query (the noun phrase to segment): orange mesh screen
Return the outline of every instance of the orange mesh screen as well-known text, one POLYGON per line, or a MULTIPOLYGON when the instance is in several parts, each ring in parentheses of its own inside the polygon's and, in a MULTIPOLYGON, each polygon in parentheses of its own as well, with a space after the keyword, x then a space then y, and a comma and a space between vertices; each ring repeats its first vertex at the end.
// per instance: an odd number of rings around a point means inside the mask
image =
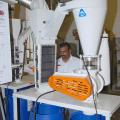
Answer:
POLYGON ((70 96, 76 98, 74 99, 83 100, 87 99, 91 94, 92 92, 92 87, 90 83, 91 82, 89 82, 87 77, 78 77, 80 78, 76 77, 72 77, 60 76, 52 76, 49 78, 49 82, 48 83, 50 86, 51 87, 55 90, 70 96))

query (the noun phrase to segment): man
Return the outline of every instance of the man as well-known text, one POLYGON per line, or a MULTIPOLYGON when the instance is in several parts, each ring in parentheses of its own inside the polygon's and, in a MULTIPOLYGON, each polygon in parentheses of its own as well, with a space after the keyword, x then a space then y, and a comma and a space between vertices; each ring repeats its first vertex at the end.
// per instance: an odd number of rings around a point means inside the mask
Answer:
MULTIPOLYGON (((79 58, 72 56, 71 52, 71 48, 69 44, 66 42, 62 42, 64 43, 61 43, 59 47, 60 47, 59 50, 60 58, 58 60, 57 68, 57 72, 68 73, 72 73, 76 71, 74 70, 77 70, 81 68, 82 66, 82 62, 79 58)), ((64 118, 68 120, 73 112, 76 112, 76 110, 69 109, 68 111, 66 108, 65 113, 66 115, 64 116, 68 116, 64 118)))
POLYGON ((71 48, 69 44, 66 42, 64 42, 60 44, 60 50, 59 48, 60 58, 58 59, 57 70, 59 72, 67 73, 65 72, 70 73, 76 72, 74 71, 77 70, 81 68, 82 64, 82 63, 79 58, 72 56, 71 52, 71 48))

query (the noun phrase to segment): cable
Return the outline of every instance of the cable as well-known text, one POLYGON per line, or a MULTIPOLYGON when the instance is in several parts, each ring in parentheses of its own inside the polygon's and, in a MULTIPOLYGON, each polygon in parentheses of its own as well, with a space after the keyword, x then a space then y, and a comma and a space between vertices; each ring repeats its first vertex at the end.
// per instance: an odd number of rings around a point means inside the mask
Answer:
POLYGON ((100 75, 99 76, 104 80, 102 81, 105 81, 104 77, 98 72, 96 73, 100 75))
POLYGON ((36 109, 35 111, 37 104, 37 100, 38 102, 39 98, 45 95, 56 91, 54 90, 47 92, 42 94, 36 99, 34 109, 34 120, 36 120, 36 109))
POLYGON ((51 90, 53 91, 49 91, 42 94, 37 97, 39 98, 37 98, 33 107, 34 113, 34 120, 36 120, 36 110, 37 102, 39 99, 41 97, 45 95, 56 91, 57 90, 51 90))
POLYGON ((7 110, 8 105, 9 107, 8 97, 9 96, 8 91, 9 88, 7 87, 9 87, 11 83, 12 83, 14 82, 10 82, 7 84, 6 91, 7 89, 6 95, 4 99, 4 100, 6 104, 6 114, 5 115, 7 120, 7 116, 9 120, 10 115, 9 117, 10 114, 9 109, 9 108, 7 110))
POLYGON ((98 116, 97 118, 98 115, 97 106, 95 99, 95 97, 93 87, 93 83, 91 77, 91 75, 87 67, 87 65, 85 65, 85 63, 83 55, 82 54, 82 58, 83 64, 87 72, 90 82, 92 86, 92 90, 93 96, 94 105, 96 113, 96 120, 98 120, 98 116))
POLYGON ((1 106, 0 107, 2 107, 2 108, 0 108, 1 109, 2 117, 3 119, 6 119, 6 114, 5 114, 5 105, 4 105, 4 99, 3 99, 2 89, 0 88, 0 102, 1 102, 1 106), (3 109, 3 110, 2 109, 3 109), (2 112, 3 111, 3 112, 2 112))

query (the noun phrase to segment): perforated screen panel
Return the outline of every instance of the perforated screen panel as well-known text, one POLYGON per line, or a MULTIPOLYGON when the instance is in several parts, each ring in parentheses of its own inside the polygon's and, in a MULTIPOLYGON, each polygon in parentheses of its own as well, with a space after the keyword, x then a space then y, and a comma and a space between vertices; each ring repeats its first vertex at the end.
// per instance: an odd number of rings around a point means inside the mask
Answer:
POLYGON ((41 53, 42 51, 41 60, 42 60, 41 63, 41 81, 42 83, 47 82, 48 82, 48 78, 52 75, 53 75, 55 67, 55 46, 53 45, 44 45, 43 44, 42 49, 41 53))

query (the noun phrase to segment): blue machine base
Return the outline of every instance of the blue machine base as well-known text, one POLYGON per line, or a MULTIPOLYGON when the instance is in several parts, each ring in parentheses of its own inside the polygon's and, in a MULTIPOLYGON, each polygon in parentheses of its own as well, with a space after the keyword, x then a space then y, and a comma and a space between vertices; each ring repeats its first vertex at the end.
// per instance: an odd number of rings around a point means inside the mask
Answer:
POLYGON ((79 111, 81 112, 76 112, 72 114, 70 120, 105 120, 105 117, 99 114, 95 115, 97 114, 93 115, 85 115, 83 112, 79 111))
MULTIPOLYGON (((43 104, 37 103, 36 112, 36 120, 64 120, 63 108, 59 107, 46 104, 43 104)), ((31 111, 30 113, 28 110, 28 105, 27 100, 22 99, 18 99, 19 115, 19 120, 34 120, 34 112, 31 111)), ((13 110, 14 112, 13 107, 13 90, 9 89, 5 89, 5 95, 7 99, 6 103, 7 107, 6 118, 7 116, 6 120, 14 120, 13 115, 14 117, 13 110)), ((97 120, 106 120, 104 116, 97 114, 99 115, 86 115, 79 111, 80 112, 75 112, 71 114, 70 120, 96 120, 97 117, 97 120)))
MULTIPOLYGON (((14 91, 15 90, 11 89, 6 88, 5 90, 6 102, 6 120, 14 120, 14 116, 13 103, 13 95, 14 91)), ((20 108, 19 111, 18 115, 20 119, 18 120, 30 120, 28 119, 29 113, 27 110, 27 100, 22 99, 18 99, 17 103, 18 101, 18 108, 20 108)), ((17 91, 21 91, 29 88, 34 87, 33 85, 31 86, 22 88, 17 90, 17 91)))

